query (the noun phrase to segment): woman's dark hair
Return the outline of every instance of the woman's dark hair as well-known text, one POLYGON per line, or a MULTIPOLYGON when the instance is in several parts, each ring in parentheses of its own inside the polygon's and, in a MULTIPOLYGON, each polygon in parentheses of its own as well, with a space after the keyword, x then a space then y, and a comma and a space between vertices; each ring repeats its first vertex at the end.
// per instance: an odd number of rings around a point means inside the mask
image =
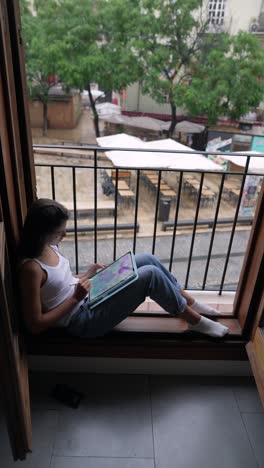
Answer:
POLYGON ((23 228, 19 249, 19 258, 34 258, 40 255, 47 240, 62 224, 68 220, 68 210, 61 204, 54 200, 41 198, 32 203, 28 211, 23 228))

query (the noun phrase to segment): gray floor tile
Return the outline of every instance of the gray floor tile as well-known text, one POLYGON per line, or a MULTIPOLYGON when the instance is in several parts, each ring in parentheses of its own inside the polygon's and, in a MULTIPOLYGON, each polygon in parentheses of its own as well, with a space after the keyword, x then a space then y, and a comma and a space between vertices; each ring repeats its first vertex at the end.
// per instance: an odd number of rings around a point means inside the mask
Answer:
POLYGON ((264 468, 264 446, 263 442, 264 438, 264 413, 244 413, 242 415, 252 446, 257 460, 259 464, 259 468, 264 468))
POLYGON ((152 459, 113 458, 105 458, 83 457, 53 457, 52 462, 50 468, 154 468, 154 460, 152 459))
POLYGON ((202 468, 206 467, 221 468, 256 468, 257 464, 231 387, 226 380, 211 379, 211 383, 206 379, 196 379, 177 376, 179 377, 155 377, 151 379, 154 444, 156 468, 202 468))
POLYGON ((255 383, 254 378, 242 378, 237 380, 233 387, 234 393, 237 400, 240 412, 264 412, 264 409, 260 400, 257 388, 255 383))
POLYGON ((133 457, 144 458, 153 457, 153 445, 148 378, 144 376, 106 375, 92 375, 86 381, 82 380, 81 390, 85 392, 85 397, 77 411, 66 408, 60 411, 59 415, 58 430, 54 448, 54 455, 65 456, 133 457))
POLYGON ((24 468, 49 468, 51 460, 52 453, 57 423, 57 411, 32 411, 33 446, 33 450, 32 454, 28 454, 26 460, 14 462, 11 453, 11 449, 9 443, 8 436, 4 422, 2 417, 0 423, 0 438, 1 442, 0 447, 0 454, 1 466, 5 468, 11 468, 21 466, 24 468))
MULTIPOLYGON (((32 373, 30 378, 33 430, 33 452, 22 465, 26 468, 197 468, 203 467, 214 468, 264 468, 264 453, 262 440, 264 431, 264 416, 253 378, 247 378, 155 376, 151 378, 152 407, 154 426, 155 464, 154 460, 148 376, 38 373, 32 373), (65 383, 84 393, 85 397, 77 410, 72 410, 50 398, 50 392, 56 383, 65 383), (59 430, 56 436, 57 422, 59 430)), ((6 432, 0 417, 0 465, 6 468, 18 467, 21 462, 13 462, 6 432)))

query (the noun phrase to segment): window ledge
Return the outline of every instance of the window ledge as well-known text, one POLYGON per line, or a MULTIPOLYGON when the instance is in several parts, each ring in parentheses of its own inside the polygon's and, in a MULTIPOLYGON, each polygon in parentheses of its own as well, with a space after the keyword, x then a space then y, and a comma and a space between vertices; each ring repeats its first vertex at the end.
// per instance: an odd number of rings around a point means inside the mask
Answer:
POLYGON ((188 332, 186 322, 179 318, 174 318, 162 309, 159 305, 149 298, 144 301, 132 315, 123 321, 110 333, 103 337, 92 339, 83 339, 71 337, 61 328, 51 330, 40 335, 26 335, 26 346, 28 354, 38 356, 99 357, 150 359, 219 360, 248 360, 247 354, 245 350, 246 341, 242 336, 240 325, 233 315, 234 292, 225 291, 220 295, 212 291, 187 291, 196 300, 209 304, 220 311, 222 316, 216 320, 229 328, 230 333, 223 338, 218 339, 194 333, 188 332))
POLYGON ((242 338, 240 326, 235 318, 222 318, 217 320, 229 327, 230 333, 222 338, 213 338, 187 331, 187 325, 184 320, 170 317, 145 317, 130 316, 120 324, 110 333, 103 337, 92 339, 81 339, 70 336, 62 329, 54 329, 40 335, 26 335, 26 346, 28 354, 32 355, 65 356, 114 357, 148 358, 157 359, 202 359, 211 360, 215 359, 228 360, 247 360, 247 354, 245 350, 246 341, 242 338))

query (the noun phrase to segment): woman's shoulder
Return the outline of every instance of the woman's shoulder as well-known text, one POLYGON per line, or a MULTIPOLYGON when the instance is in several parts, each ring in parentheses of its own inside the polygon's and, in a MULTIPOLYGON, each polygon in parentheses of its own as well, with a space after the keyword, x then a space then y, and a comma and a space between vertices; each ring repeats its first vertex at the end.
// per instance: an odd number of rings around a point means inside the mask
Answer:
POLYGON ((36 274, 41 273, 41 268, 38 262, 34 259, 26 258, 28 259, 24 259, 20 262, 19 269, 22 274, 29 273, 29 274, 32 273, 36 274))
POLYGON ((45 283, 46 277, 44 272, 39 264, 33 259, 28 259, 20 266, 19 277, 19 283, 21 288, 29 287, 33 288, 40 287, 45 283))

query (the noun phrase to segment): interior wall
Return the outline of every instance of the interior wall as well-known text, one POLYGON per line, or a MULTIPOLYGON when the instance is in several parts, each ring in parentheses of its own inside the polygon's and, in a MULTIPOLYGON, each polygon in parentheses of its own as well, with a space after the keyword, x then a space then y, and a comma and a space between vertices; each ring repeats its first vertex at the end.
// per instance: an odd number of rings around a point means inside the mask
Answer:
POLYGON ((33 371, 46 372, 53 371, 51 372, 104 373, 137 374, 146 374, 189 375, 196 375, 237 376, 252 376, 252 371, 248 361, 233 361, 179 360, 157 359, 139 359, 117 358, 103 358, 48 356, 29 356, 29 370, 33 371))

